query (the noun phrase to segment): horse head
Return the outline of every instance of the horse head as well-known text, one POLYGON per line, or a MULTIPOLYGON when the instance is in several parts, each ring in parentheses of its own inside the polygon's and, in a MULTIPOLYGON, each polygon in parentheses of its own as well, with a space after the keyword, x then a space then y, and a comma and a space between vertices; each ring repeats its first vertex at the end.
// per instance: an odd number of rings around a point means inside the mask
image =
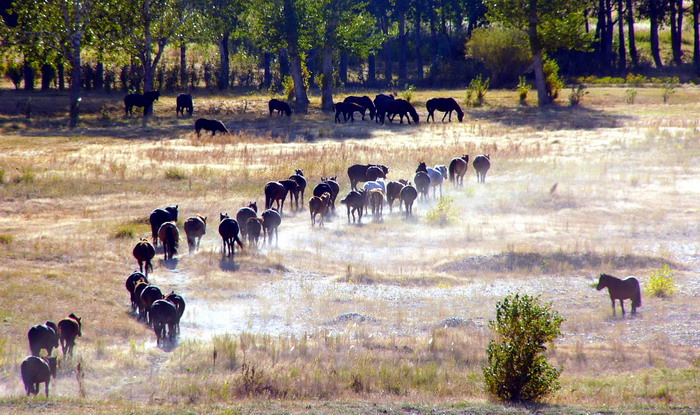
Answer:
POLYGON ((302 169, 295 169, 295 173, 298 175, 303 177, 304 176, 303 171, 302 169))
POLYGON ((596 287, 596 289, 600 291, 601 290, 607 287, 608 279, 609 281, 610 276, 606 274, 600 274, 599 281, 596 287))
POLYGON ((427 167, 426 163, 421 161, 419 164, 418 168, 416 169, 416 173, 421 172, 427 172, 427 167))
POLYGON ((229 217, 228 213, 220 213, 220 221, 222 221, 229 218, 229 217))
POLYGON ((253 211, 257 213, 257 203, 255 202, 251 202, 248 204, 248 208, 252 209, 253 211))
POLYGON ((469 159, 469 155, 467 154, 463 154, 461 158, 466 162, 468 163, 469 159))

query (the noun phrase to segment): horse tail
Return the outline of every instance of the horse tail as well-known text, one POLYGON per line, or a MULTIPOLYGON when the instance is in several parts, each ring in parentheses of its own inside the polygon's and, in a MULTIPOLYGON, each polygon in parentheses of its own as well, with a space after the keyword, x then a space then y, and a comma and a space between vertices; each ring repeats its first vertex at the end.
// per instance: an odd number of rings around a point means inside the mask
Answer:
POLYGON ((456 161, 452 160, 448 168, 450 182, 454 182, 455 178, 456 161))
POLYGON ((159 239, 158 234, 158 228, 154 222, 152 220, 151 223, 152 239, 155 246, 157 246, 158 240, 159 239))
POLYGON ((237 234, 233 236, 234 241, 238 244, 241 249, 243 249, 244 248, 242 243, 238 236, 238 234, 237 234))
POLYGON ((175 232, 175 228, 171 226, 166 227, 166 239, 168 243, 170 255, 177 254, 177 250, 179 245, 178 238, 176 238, 175 232))
POLYGON ((638 280, 637 282, 636 287, 636 289, 632 299, 633 305, 635 307, 642 307, 641 290, 638 280))

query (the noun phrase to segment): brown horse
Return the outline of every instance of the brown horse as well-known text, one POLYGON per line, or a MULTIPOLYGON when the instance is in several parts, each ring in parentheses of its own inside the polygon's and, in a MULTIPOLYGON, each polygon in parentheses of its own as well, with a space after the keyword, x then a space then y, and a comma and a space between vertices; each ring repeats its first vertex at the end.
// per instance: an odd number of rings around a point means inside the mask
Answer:
POLYGON ((351 213, 353 223, 356 221, 355 216, 356 211, 358 215, 357 221, 361 224, 361 221, 366 198, 366 193, 364 189, 362 189, 358 191, 350 191, 348 195, 345 198, 341 199, 341 204, 345 204, 347 208, 348 223, 350 223, 350 219, 351 213))
POLYGON ((131 304, 132 312, 136 311, 139 301, 139 297, 135 296, 135 290, 136 286, 139 282, 143 282, 148 285, 148 281, 146 276, 140 272, 133 272, 127 279, 125 283, 126 288, 130 295, 131 304))
POLYGON ((479 155, 475 157, 473 162, 473 166, 477 174, 477 181, 481 183, 485 183, 485 178, 487 173, 490 168, 490 158, 489 154, 482 154, 484 155, 479 155))
POLYGON ((438 110, 445 113, 443 116, 442 121, 444 122, 445 118, 449 115, 448 121, 451 122, 451 115, 454 110, 457 114, 459 122, 462 122, 464 115, 463 111, 457 102, 454 98, 431 98, 426 103, 426 107, 428 111, 428 115, 427 119, 428 123, 431 117, 435 123, 434 111, 438 110))
POLYGON ((386 194, 387 202, 390 208, 390 212, 394 211, 393 210, 393 204, 396 199, 399 199, 399 208, 401 211, 400 194, 401 190, 404 188, 405 184, 399 181, 392 181, 387 184, 387 192, 386 194))
POLYGON ((248 206, 240 209, 238 211, 236 214, 236 221, 239 223, 241 235, 244 240, 247 236, 247 230, 245 225, 249 218, 253 218, 257 217, 257 213, 258 211, 256 202, 249 202, 248 206))
POLYGON ((186 304, 183 298, 179 295, 171 291, 171 293, 166 296, 165 300, 171 303, 175 306, 177 313, 177 317, 175 325, 175 329, 176 333, 179 333, 179 325, 181 317, 184 313, 186 304))
POLYGON ((74 314, 72 312, 69 316, 58 322, 59 336, 64 358, 68 352, 72 357, 73 353, 73 349, 75 345, 76 338, 82 336, 82 326, 81 319, 74 314))
POLYGON ((202 237, 206 232, 206 223, 207 217, 197 215, 186 219, 188 220, 184 223, 184 227, 187 238, 189 250, 190 254, 191 253, 199 249, 200 242, 202 237))
POLYGON ((132 295, 132 302, 135 302, 136 306, 138 309, 139 316, 139 320, 146 320, 146 310, 141 300, 141 295, 146 288, 151 286, 145 278, 137 282, 134 287, 132 295))
POLYGON ((371 207, 373 218, 374 221, 378 221, 382 219, 383 202, 384 198, 384 192, 380 189, 371 189, 369 192, 369 199, 371 207))
POLYGON ((414 186, 413 187, 410 182, 401 189, 400 196, 400 204, 403 203, 406 209, 406 217, 412 216, 413 212, 412 210, 414 201, 418 198, 418 192, 414 186))
POLYGON ((641 291, 639 282, 635 277, 630 277, 623 280, 607 274, 600 274, 599 282, 596 288, 600 291, 604 288, 608 288, 610 299, 611 297, 613 312, 613 316, 615 316, 615 300, 619 299, 623 316, 625 313, 623 299, 631 299, 632 303, 632 314, 636 314, 636 308, 642 306, 641 295, 641 291))
POLYGON ((236 220, 231 218, 225 213, 221 213, 220 218, 219 233, 222 238, 223 247, 221 252, 227 257, 235 255, 235 243, 238 243, 239 247, 243 250, 243 245, 238 235, 240 230, 239 224, 236 220))
POLYGON ((173 342, 177 331, 177 326, 179 319, 176 305, 163 299, 159 299, 154 302, 151 308, 151 312, 153 327, 155 333, 157 337, 157 346, 161 346, 166 333, 166 327, 167 325, 169 339, 173 342))
POLYGON ((138 261, 140 270, 147 277, 149 270, 152 272, 153 270, 153 266, 151 261, 155 255, 155 249, 153 245, 145 238, 141 238, 134 248, 132 252, 134 258, 138 261))
POLYGON ((314 195, 309 201, 309 207, 312 225, 313 227, 316 223, 316 215, 320 213, 319 227, 323 227, 323 222, 325 214, 328 209, 330 205, 331 195, 329 192, 325 192, 319 197, 314 195))
POLYGON ((163 247, 164 259, 165 261, 173 259, 174 255, 177 255, 177 252, 179 244, 179 231, 175 222, 164 222, 160 227, 158 231, 158 235, 163 247))
POLYGON ((149 285, 144 288, 140 295, 140 303, 144 311, 145 319, 148 324, 151 324, 151 319, 150 310, 152 305, 156 300, 163 299, 164 296, 160 288, 154 285, 149 285))
POLYGON ((265 209, 269 209, 272 208, 273 202, 277 204, 277 209, 281 214, 283 210, 283 206, 287 195, 287 188, 281 183, 277 181, 271 181, 266 184, 264 188, 265 198, 265 209))
POLYGON ((45 392, 47 398, 49 394, 49 385, 51 377, 56 377, 57 365, 57 357, 47 357, 29 356, 21 363, 21 374, 27 396, 31 394, 38 395, 40 383, 45 383, 45 392))
POLYGON ((290 176, 289 178, 297 182, 298 187, 298 191, 295 197, 294 193, 292 196, 296 198, 294 200, 295 202, 295 209, 299 211, 299 202, 300 196, 303 203, 305 189, 307 185, 307 181, 304 176, 302 169, 296 169, 295 174, 290 176))
POLYGON ((468 154, 464 154, 464 155, 458 158, 454 158, 452 159, 448 169, 450 182, 455 186, 463 186, 463 180, 468 168, 469 156, 468 154))
POLYGON ((247 219, 245 229, 246 227, 246 237, 248 244, 253 246, 256 250, 258 248, 260 235, 261 235, 263 227, 263 219, 256 217, 252 217, 247 219))

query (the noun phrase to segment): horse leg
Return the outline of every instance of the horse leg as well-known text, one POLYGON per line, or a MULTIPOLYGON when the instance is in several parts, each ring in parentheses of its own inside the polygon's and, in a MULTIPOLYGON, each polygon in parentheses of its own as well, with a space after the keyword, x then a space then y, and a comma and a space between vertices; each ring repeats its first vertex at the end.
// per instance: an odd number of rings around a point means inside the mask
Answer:
POLYGON ((442 119, 442 121, 443 123, 448 114, 450 114, 450 111, 446 112, 445 112, 442 119))
POLYGON ((624 304, 624 300, 622 299, 618 300, 620 301, 621 311, 622 309, 622 314, 623 316, 627 313, 625 313, 624 304))

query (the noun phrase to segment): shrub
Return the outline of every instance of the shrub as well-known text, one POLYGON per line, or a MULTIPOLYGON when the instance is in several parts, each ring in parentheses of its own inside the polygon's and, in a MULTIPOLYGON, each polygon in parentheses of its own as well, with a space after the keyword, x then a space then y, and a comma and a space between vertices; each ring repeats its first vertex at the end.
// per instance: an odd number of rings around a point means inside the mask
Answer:
POLYGON ((563 88, 564 84, 563 80, 559 77, 559 67, 556 61, 552 59, 546 58, 543 64, 543 68, 545 79, 545 84, 548 97, 552 100, 556 100, 558 97, 559 91, 563 88))
POLYGON ((476 77, 471 80, 470 84, 467 88, 466 95, 466 105, 472 105, 476 107, 483 105, 485 99, 485 95, 489 87, 490 81, 488 77, 484 82, 481 75, 477 75, 476 77))
POLYGON ((426 216, 427 221, 432 224, 436 224, 440 226, 444 226, 456 222, 458 215, 453 206, 453 199, 449 197, 440 197, 436 206, 427 213, 426 216))
POLYGON ((19 184, 23 183, 28 184, 35 182, 36 176, 31 167, 22 167, 20 170, 20 174, 14 178, 14 183, 19 184))
POLYGON ((17 91, 20 87, 21 83, 23 79, 23 69, 22 64, 12 61, 7 64, 4 75, 9 78, 17 91))
POLYGON ((287 75, 283 78, 282 84, 285 95, 288 101, 291 101, 294 97, 295 92, 294 91, 294 82, 291 76, 287 75))
POLYGON ((633 104, 638 93, 636 89, 632 88, 625 90, 626 97, 624 101, 628 104, 633 104))
POLYGON ((636 74, 628 73, 625 79, 627 83, 632 85, 639 86, 642 84, 646 83, 648 81, 646 77, 644 75, 640 74, 636 74))
POLYGON ((531 58, 527 39, 522 31, 495 26, 489 26, 475 29, 466 45, 467 55, 483 63, 488 69, 495 85, 500 85, 507 82, 512 82, 516 80, 519 74, 523 73, 530 64, 531 58))
POLYGON ((174 181, 183 180, 187 178, 186 174, 183 170, 176 167, 170 167, 165 170, 165 178, 171 180, 176 180, 174 181))
POLYGON ((415 86, 410 84, 404 84, 404 89, 400 94, 403 99, 409 102, 410 102, 413 96, 413 94, 415 90, 415 86))
POLYGON ((673 272, 667 264, 662 269, 653 270, 650 275, 648 281, 645 285, 645 293, 654 297, 667 298, 672 296, 677 292, 677 288, 673 272))
POLYGON ((526 295, 514 294, 507 297, 497 304, 496 319, 489 322, 489 327, 496 332, 496 339, 491 340, 487 348, 487 365, 482 367, 487 392, 502 400, 515 401, 536 401, 561 387, 557 381, 562 369, 557 369, 549 364, 544 353, 547 349, 545 344, 554 341, 560 334, 560 327, 564 319, 555 311, 551 309, 551 304, 541 304, 538 298, 526 295))
POLYGON ((517 86, 519 100, 521 104, 525 104, 526 102, 527 96, 532 87, 527 81, 525 77, 524 76, 520 76, 518 85, 517 86))
POLYGON ((577 86, 572 86, 572 90, 568 98, 569 100, 570 106, 574 107, 579 105, 581 100, 584 95, 588 94, 588 91, 585 91, 585 84, 580 84, 577 86))
POLYGON ((679 85, 680 81, 678 77, 669 78, 669 77, 664 79, 663 86, 664 90, 663 95, 663 102, 666 104, 670 98, 675 92, 675 90, 679 85))

